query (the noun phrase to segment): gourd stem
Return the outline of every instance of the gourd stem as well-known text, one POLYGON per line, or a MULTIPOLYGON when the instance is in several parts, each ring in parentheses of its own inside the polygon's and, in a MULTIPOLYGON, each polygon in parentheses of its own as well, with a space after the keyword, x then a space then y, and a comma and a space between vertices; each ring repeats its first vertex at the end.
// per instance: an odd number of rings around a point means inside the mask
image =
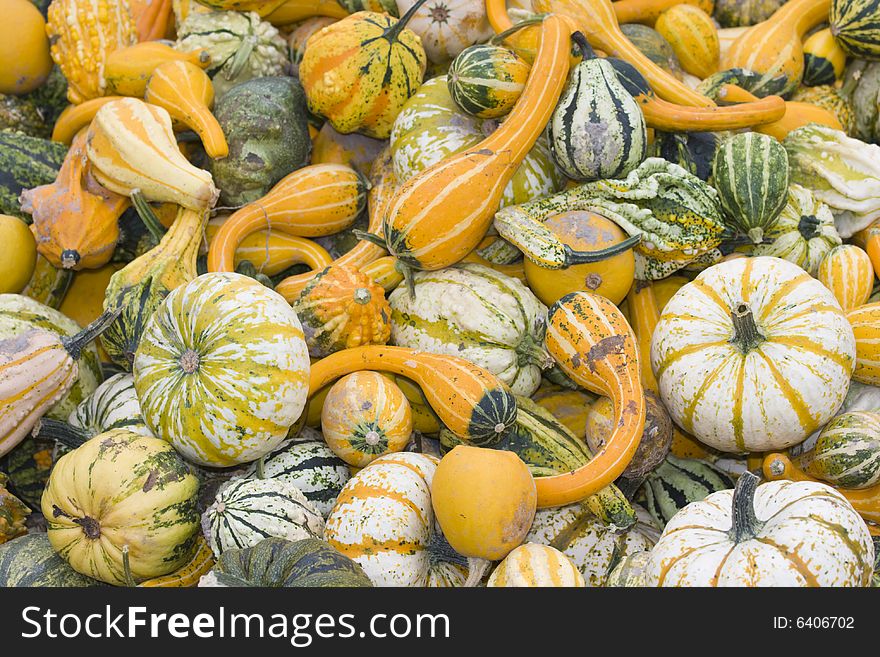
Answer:
POLYGON ((258 479, 265 479, 265 473, 264 469, 265 463, 265 456, 264 456, 257 460, 256 467, 256 473, 258 479))
POLYGON ((123 308, 120 307, 113 310, 107 310, 100 316, 79 333, 69 338, 62 338, 61 342, 68 353, 73 360, 78 360, 84 347, 93 340, 111 325, 121 313, 123 308))
POLYGON ((411 267, 399 261, 395 266, 403 276, 408 292, 410 299, 415 300, 415 288, 414 275, 411 267))
POLYGON ((523 367, 527 365, 534 365, 539 367, 543 370, 552 366, 554 361, 542 343, 537 340, 527 333, 515 348, 515 352, 517 355, 517 362, 518 366, 523 367))
POLYGON ((462 587, 470 588, 478 586, 484 574, 491 564, 491 562, 485 559, 477 558, 468 558, 468 576, 462 587))
POLYGON ((798 230, 803 239, 808 241, 818 236, 820 223, 819 219, 813 215, 804 215, 800 217, 798 225, 798 230))
POLYGON ((757 245, 762 243, 763 239, 763 228, 759 227, 754 227, 748 230, 747 234, 753 244, 757 245))
POLYGON ((517 32, 522 28, 534 25, 538 25, 542 23, 545 17, 546 16, 542 14, 535 17, 522 20, 511 27, 493 36, 489 41, 489 45, 497 45, 502 42, 508 37, 517 32))
POLYGON ((159 221, 150 205, 140 191, 136 190, 131 193, 131 200, 139 217, 144 224, 151 236, 158 242, 161 240, 165 233, 165 229, 159 221))
POLYGON ((747 353, 759 344, 764 341, 764 338, 759 332, 750 307, 748 303, 740 303, 731 314, 734 330, 734 334, 730 341, 739 347, 743 353, 747 353))
POLYGON ((127 586, 132 587, 136 587, 137 585, 131 571, 129 553, 129 547, 127 544, 122 546, 122 556, 124 575, 124 579, 127 586))
POLYGON ((396 23, 385 30, 383 37, 389 41, 395 41, 400 33, 401 33, 409 21, 427 0, 418 0, 396 23))
POLYGON ((633 247, 641 241, 641 233, 628 238, 619 243, 606 248, 594 251, 575 251, 565 244, 565 267, 582 264, 598 262, 623 252, 633 247))
POLYGON ((428 548, 429 558, 432 565, 443 562, 453 563, 465 567, 468 565, 468 558, 454 550, 445 537, 442 532, 438 530, 433 533, 428 548))
POLYGON ((581 53, 583 61, 585 61, 596 58, 595 52, 581 32, 577 31, 571 34, 571 38, 578 47, 581 53))
POLYGON ((755 537, 763 524, 757 518, 754 507, 754 498, 759 480, 757 476, 748 471, 740 476, 734 490, 732 506, 732 526, 728 533, 734 543, 740 543, 755 537))
POLYGON ((44 417, 39 422, 34 433, 38 438, 42 439, 53 440, 67 447, 74 449, 80 446, 91 438, 89 433, 78 427, 73 426, 67 422, 44 417))
POLYGON ((248 62, 257 42, 256 36, 250 34, 243 39, 233 58, 231 63, 227 70, 223 72, 224 78, 228 81, 235 80, 240 74, 245 66, 248 62))
POLYGON ((352 233, 357 239, 365 241, 380 247, 384 250, 387 250, 387 242, 381 237, 368 232, 357 229, 353 229, 352 233))

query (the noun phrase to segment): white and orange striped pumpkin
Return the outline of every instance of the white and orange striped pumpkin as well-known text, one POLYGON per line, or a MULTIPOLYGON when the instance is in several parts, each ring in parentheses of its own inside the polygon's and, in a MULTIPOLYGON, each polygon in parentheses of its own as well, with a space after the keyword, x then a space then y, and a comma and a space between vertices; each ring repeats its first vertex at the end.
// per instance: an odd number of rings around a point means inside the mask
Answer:
MULTIPOLYGON (((407 27, 420 37, 422 45, 429 60, 437 63, 448 62, 467 47, 487 40, 493 33, 487 18, 485 3, 481 0, 428 0, 414 13, 407 27)), ((415 4, 417 0, 397 0, 398 11, 401 16, 415 4)))
POLYGON ((532 543, 526 543, 512 550, 494 570, 487 583, 487 587, 585 587, 585 581, 575 564, 559 550, 549 546, 532 543))
POLYGON ((271 452, 282 442, 303 411, 308 391, 309 361, 302 329, 296 314, 283 297, 249 277, 229 272, 205 274, 172 291, 161 303, 145 327, 133 361, 134 380, 144 419, 154 435, 172 443, 186 458, 200 465, 222 467, 250 462, 271 452))
POLYGON ((358 371, 339 379, 331 388, 324 402, 321 415, 321 424, 324 438, 331 450, 345 462, 356 467, 364 467, 384 454, 403 451, 409 441, 413 428, 412 414, 409 402, 401 390, 390 378, 373 371, 358 371))
POLYGON ((481 561, 456 554, 442 536, 435 522, 430 493, 431 482, 439 460, 429 455, 405 452, 381 456, 351 478, 339 494, 337 501, 326 522, 324 540, 360 565, 375 586, 420 587, 463 586, 471 568, 481 561))
POLYGON ((808 587, 864 587, 870 584, 873 572, 874 547, 866 524, 845 498, 830 486, 812 481, 774 481, 758 486, 758 478, 747 472, 740 477, 735 490, 720 491, 687 506, 671 519, 649 557, 644 573, 646 585, 667 587, 726 586, 753 587, 785 586, 808 587))
POLYGON ((844 400, 855 365, 856 348, 852 330, 832 293, 797 265, 775 257, 756 257, 731 260, 710 267, 676 293, 663 310, 652 339, 651 361, 663 401, 675 423, 708 445, 725 452, 780 450, 800 442, 832 418, 844 400))
POLYGON ((846 244, 835 247, 827 253, 820 263, 816 277, 832 292, 845 312, 864 304, 870 297, 874 283, 874 270, 868 254, 858 246, 851 244, 846 244))
POLYGON ((863 305, 849 311, 846 315, 854 333, 856 348, 856 363, 855 370, 852 376, 853 380, 861 383, 873 385, 880 385, 880 302, 863 305))

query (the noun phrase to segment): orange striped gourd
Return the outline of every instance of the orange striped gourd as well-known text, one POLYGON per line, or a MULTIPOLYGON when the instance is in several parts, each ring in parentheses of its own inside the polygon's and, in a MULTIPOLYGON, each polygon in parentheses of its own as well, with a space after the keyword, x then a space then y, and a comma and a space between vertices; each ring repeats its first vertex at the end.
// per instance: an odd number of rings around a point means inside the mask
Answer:
POLYGON ((228 145, 222 129, 210 109, 213 105, 214 97, 214 86, 207 74, 199 67, 189 61, 171 61, 162 64, 155 69, 147 84, 144 97, 147 102, 162 107, 168 111, 173 120, 193 130, 200 136, 207 154, 213 159, 225 158, 228 154, 228 145))
POLYGON ((473 147, 440 161, 402 184, 387 206, 384 223, 384 241, 390 253, 406 266, 405 275, 410 268, 435 270, 457 263, 483 239, 498 208, 504 189, 543 130, 565 83, 569 64, 569 32, 565 19, 549 15, 543 22, 541 45, 522 94, 505 122, 490 136, 473 147))
POLYGON ((130 0, 130 9, 135 22, 138 41, 145 42, 165 38, 170 28, 174 26, 173 0, 130 0))
POLYGON ((413 428, 412 412, 409 402, 399 387, 387 376, 371 371, 359 371, 348 375, 338 380, 331 388, 324 402, 321 414, 321 426, 324 439, 332 451, 349 465, 361 468, 385 454, 403 451, 410 439, 413 428))
POLYGON ((579 501, 609 485, 623 472, 636 452, 645 425, 646 403, 640 375, 641 369, 637 342, 632 330, 616 306, 604 297, 581 290, 567 295, 554 304, 548 312, 546 347, 561 368, 574 382, 590 391, 610 398, 614 404, 615 427, 604 449, 585 465, 569 474, 537 478, 538 507, 558 506, 579 501))
POLYGON ((107 94, 143 98, 150 78, 157 68, 169 62, 188 62, 199 68, 206 68, 213 63, 209 50, 201 48, 187 52, 179 51, 159 41, 139 43, 128 47, 115 50, 107 56, 104 72, 107 84, 107 94))
POLYGON ((867 301, 871 294, 875 279, 874 272, 870 257, 864 250, 853 244, 844 244, 833 248, 820 262, 817 277, 834 295, 845 312, 862 305, 867 301))
MULTIPOLYGON (((368 204, 369 220, 368 229, 371 234, 381 235, 384 207, 396 189, 396 184, 390 150, 386 147, 375 162, 370 177, 370 190, 368 196, 368 204)), ((333 262, 333 264, 360 268, 386 255, 386 250, 370 241, 362 240, 352 249, 333 262)), ((276 291, 290 302, 294 301, 309 282, 318 274, 314 271, 285 278, 276 287, 276 291)))
POLYGON ((863 247, 870 258, 876 276, 880 277, 880 219, 858 234, 863 238, 863 247))
POLYGON ((492 374, 467 360, 452 356, 431 354, 403 347, 385 346, 365 346, 336 352, 312 364, 310 374, 309 397, 313 397, 322 388, 337 378, 359 370, 377 370, 407 377, 420 386, 425 399, 444 424, 461 439, 475 445, 492 444, 516 421, 517 411, 515 397, 508 388, 492 374))
MULTIPOLYGON (((839 130, 844 130, 836 114, 827 109, 811 103, 795 101, 784 101, 784 114, 780 119, 754 126, 754 131, 771 136, 782 142, 790 132, 810 123, 818 123, 839 130)), ((759 100, 756 96, 735 84, 725 84, 720 90, 718 97, 737 104, 729 107, 746 107, 746 103, 751 104, 759 100)), ((771 97, 762 99, 766 101, 771 97)))
POLYGON ((716 27, 710 15, 698 7, 688 4, 678 4, 664 11, 656 21, 655 28, 671 45, 682 67, 685 71, 702 79, 717 71, 720 58, 720 46, 716 27))
POLYGON ((403 276, 396 267, 397 260, 391 256, 385 256, 361 267, 360 271, 387 292, 393 291, 403 280, 403 276))
POLYGON ((856 349, 856 364, 852 379, 858 382, 873 385, 880 385, 880 302, 862 305, 845 313, 855 335, 856 349))
POLYGON ((208 271, 231 271, 234 267, 234 255, 239 244, 249 235, 261 230, 276 230, 303 237, 315 237, 333 234, 349 227, 363 210, 366 202, 367 183, 359 173, 347 166, 336 164, 321 164, 304 167, 284 177, 262 198, 245 206, 230 216, 217 233, 209 248, 208 259, 208 271))

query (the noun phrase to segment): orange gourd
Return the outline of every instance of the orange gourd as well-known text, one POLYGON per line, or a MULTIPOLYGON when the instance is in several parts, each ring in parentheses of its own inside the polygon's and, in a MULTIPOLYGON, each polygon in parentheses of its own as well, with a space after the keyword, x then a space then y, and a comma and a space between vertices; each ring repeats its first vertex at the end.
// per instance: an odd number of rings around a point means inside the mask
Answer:
POLYGON ((692 5, 701 9, 706 13, 711 15, 714 7, 713 0, 675 0, 619 0, 612 4, 616 16, 619 23, 643 23, 652 26, 662 13, 672 7, 683 4, 692 5))
POLYGON ((403 280, 403 276, 398 270, 396 266, 396 259, 391 256, 385 256, 365 265, 360 268, 360 271, 387 292, 394 290, 403 280))
POLYGON ((79 104, 69 105, 61 112, 53 128, 52 140, 63 143, 70 144, 81 129, 89 125, 100 108, 104 105, 122 98, 121 96, 105 96, 85 101, 79 104))
POLYGON ((863 246, 871 261, 876 276, 880 277, 880 221, 876 221, 867 228, 862 231, 864 242, 863 246))
POLYGON ((880 303, 870 303, 858 307, 847 312, 846 316, 853 330, 856 344, 856 365, 852 377, 854 381, 875 386, 880 386, 880 303))
POLYGON ((185 61, 201 68, 207 68, 212 62, 210 54, 206 49, 200 49, 189 52, 181 52, 158 41, 139 43, 128 47, 115 50, 107 55, 104 71, 108 94, 140 98, 144 96, 147 84, 154 71, 163 64, 175 61, 185 61))
POLYGON ((173 0, 129 0, 130 7, 136 30, 137 38, 139 42, 151 41, 165 38, 174 23, 173 0))
POLYGON ((874 272, 871 260, 866 252, 854 244, 844 244, 835 247, 825 255, 819 265, 817 277, 833 294, 845 312, 853 309, 866 303, 871 294, 875 279, 874 272))
POLYGON ((678 4, 664 11, 656 21, 655 29, 670 43, 684 71, 703 79, 718 71, 720 56, 720 45, 716 27, 709 13, 695 6, 688 4, 678 4))
MULTIPOLYGON (((841 123, 833 112, 814 104, 796 101, 784 101, 784 116, 774 121, 755 125, 754 130, 782 141, 788 133, 810 123, 818 123, 839 130, 843 130, 841 123)), ((721 88, 718 95, 719 100, 730 102, 741 103, 730 107, 740 107, 746 110, 756 101, 761 100, 749 92, 734 84, 725 84, 721 88)), ((762 100, 767 101, 771 97, 762 100)))

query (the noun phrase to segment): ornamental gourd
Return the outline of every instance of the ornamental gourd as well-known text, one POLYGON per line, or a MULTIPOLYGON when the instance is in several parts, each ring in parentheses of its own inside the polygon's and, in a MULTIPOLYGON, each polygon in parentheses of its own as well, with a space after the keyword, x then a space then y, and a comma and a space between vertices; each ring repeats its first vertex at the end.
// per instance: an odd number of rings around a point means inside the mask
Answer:
POLYGON ((27 533, 26 520, 32 511, 24 503, 6 489, 8 481, 6 474, 0 473, 0 545, 27 533))
POLYGON ((154 434, 170 442, 189 459, 201 465, 225 467, 254 460, 274 450, 283 440, 305 407, 309 366, 303 331, 295 313, 281 296, 252 279, 235 273, 209 273, 171 292, 148 321, 132 364, 135 384, 145 421, 154 434))
POLYGON ((531 543, 527 543, 512 550, 493 571, 487 583, 487 587, 585 587, 584 578, 569 558, 553 547, 531 543))
MULTIPOLYGON (((487 40, 493 33, 487 19, 485 5, 482 0, 427 0, 415 13, 406 26, 419 36, 428 59, 432 62, 441 63, 446 62, 455 57, 467 47, 487 40)), ((397 7, 400 15, 404 15, 418 0, 398 0, 397 7)))
POLYGON ((14 541, 0 545, 0 588, 25 587, 85 587, 102 585, 99 581, 81 574, 69 566, 66 561, 55 552, 45 533, 36 533, 23 536, 14 541))
POLYGON ((826 425, 812 448, 795 459, 795 463, 807 474, 839 487, 850 489, 866 489, 880 483, 880 413, 866 411, 853 411, 839 415, 826 425))
POLYGON ((817 275, 818 280, 832 292, 843 310, 847 312, 866 303, 872 292, 875 279, 874 271, 870 258, 864 250, 853 244, 846 244, 834 247, 825 256, 819 264, 817 275))
POLYGON ((804 43, 804 71, 802 83, 807 86, 832 85, 843 76, 847 56, 830 29, 823 29, 811 35, 804 43))
POLYGON ((647 137, 645 122, 639 106, 619 80, 613 65, 596 57, 583 35, 576 31, 571 37, 581 51, 582 61, 572 70, 568 84, 551 116, 547 129, 550 150, 556 163, 568 177, 578 181, 586 181, 624 177, 646 157, 647 137))
POLYGON ((304 87, 310 112, 326 118, 340 133, 358 132, 382 140, 389 136, 392 124, 404 103, 422 81, 427 65, 425 52, 417 35, 405 27, 426 0, 419 0, 399 20, 387 15, 373 12, 359 12, 323 28, 310 37, 299 68, 299 75, 304 87))
POLYGON ((49 522, 48 537, 54 549, 77 571, 110 584, 121 585, 135 583, 172 572, 189 561, 196 546, 198 519, 196 504, 198 480, 168 442, 119 429, 100 434, 59 459, 50 476, 41 504, 42 512, 49 522))
POLYGON ((644 497, 643 506, 660 527, 664 526, 683 508, 689 504, 703 499, 714 492, 733 488, 734 482, 730 477, 707 461, 698 459, 680 458, 670 454, 653 472, 649 473, 640 493, 644 497))
POLYGON ((752 587, 775 586, 829 586, 852 587, 868 586, 873 572, 874 550, 866 524, 841 494, 822 483, 779 481, 758 485, 758 478, 747 471, 741 476, 735 489, 713 493, 704 500, 687 506, 669 522, 652 552, 645 570, 646 586, 739 586, 752 587))
POLYGON ((873 385, 880 385, 880 338, 880 303, 869 303, 856 308, 847 313, 846 317, 854 332, 856 349, 856 363, 853 380, 861 383, 873 385))
POLYGON ((149 80, 158 68, 174 62, 191 64, 199 69, 206 68, 211 62, 209 51, 201 49, 188 53, 180 52, 168 45, 157 41, 147 41, 113 51, 107 57, 104 69, 104 74, 107 84, 107 93, 111 95, 144 98, 149 80))
POLYGON ((450 95, 457 106, 466 113, 481 118, 499 118, 509 113, 522 92, 530 69, 529 65, 512 50, 500 45, 478 44, 466 48, 458 54, 450 65, 447 75, 447 81, 450 95))
POLYGON ((707 445, 728 453, 782 449, 802 441, 833 416, 843 401, 855 365, 856 347, 852 330, 832 293, 798 266, 781 259, 763 256, 730 260, 709 268, 675 294, 663 311, 652 339, 651 362, 664 404, 675 422, 707 445))
POLYGON ((153 435, 144 421, 134 386, 134 380, 131 374, 119 373, 106 379, 87 399, 80 403, 67 419, 69 424, 89 438, 113 429, 123 429, 146 436, 153 435))
POLYGON ((720 46, 716 26, 707 12, 692 4, 677 4, 664 11, 658 18, 654 27, 671 45, 683 69, 687 72, 701 79, 707 77, 718 70, 720 55, 720 46))
POLYGON ((8 249, 6 257, 0 267, 0 294, 13 293, 19 293, 29 286, 29 282, 34 278, 38 257, 35 239, 26 222, 14 216, 0 214, 0 240, 8 249))
POLYGON ((848 55, 864 59, 875 60, 880 52, 880 24, 877 19, 876 12, 876 5, 869 0, 832 0, 829 14, 830 31, 836 41, 848 55))

